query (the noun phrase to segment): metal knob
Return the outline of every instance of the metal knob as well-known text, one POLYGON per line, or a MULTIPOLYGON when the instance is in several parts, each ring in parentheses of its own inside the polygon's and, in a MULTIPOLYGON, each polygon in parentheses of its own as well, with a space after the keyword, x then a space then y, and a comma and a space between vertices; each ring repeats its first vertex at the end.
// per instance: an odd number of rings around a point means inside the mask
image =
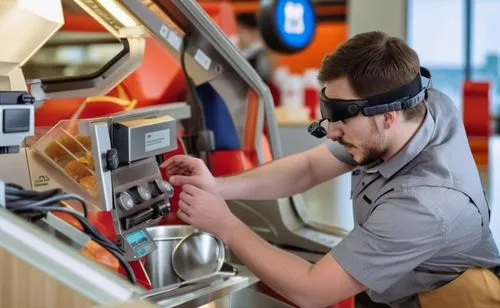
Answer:
POLYGON ((135 204, 134 205, 134 201, 132 197, 129 193, 125 192, 120 192, 122 193, 119 193, 117 200, 118 205, 124 210, 127 211, 133 208, 135 204))
POLYGON ((106 168, 111 171, 117 169, 119 165, 119 159, 117 149, 109 149, 106 153, 106 168))
POLYGON ((156 179, 155 182, 158 189, 161 193, 165 193, 170 199, 174 194, 174 189, 172 185, 168 182, 164 180, 160 179, 156 179))
POLYGON ((151 191, 149 187, 145 185, 138 185, 136 189, 139 196, 143 201, 147 201, 150 200, 152 196, 151 191))

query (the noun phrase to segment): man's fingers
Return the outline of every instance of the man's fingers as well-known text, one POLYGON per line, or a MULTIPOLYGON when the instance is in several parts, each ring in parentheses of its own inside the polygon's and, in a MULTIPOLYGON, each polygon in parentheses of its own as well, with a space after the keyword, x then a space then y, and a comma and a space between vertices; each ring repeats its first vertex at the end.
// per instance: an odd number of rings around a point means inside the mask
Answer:
POLYGON ((172 176, 169 178, 169 182, 173 185, 182 186, 187 184, 196 185, 199 183, 198 177, 194 176, 178 175, 174 175, 176 176, 172 176))
POLYGON ((186 202, 188 205, 191 204, 194 198, 193 196, 184 191, 182 191, 179 196, 179 199, 182 201, 186 202))
POLYGON ((196 158, 191 157, 187 155, 176 155, 174 156, 169 158, 160 165, 161 168, 168 168, 171 166, 180 165, 184 165, 186 166, 195 164, 196 158))
POLYGON ((189 170, 190 169, 175 167, 177 168, 173 168, 166 170, 166 174, 169 176, 179 175, 190 176, 188 175, 193 175, 193 172, 189 170))
POLYGON ((187 214, 186 215, 190 216, 191 210, 190 206, 185 202, 183 200, 179 200, 178 205, 179 205, 179 209, 183 211, 183 212, 187 214))
POLYGON ((189 224, 191 224, 191 220, 190 217, 182 210, 180 208, 177 212, 177 214, 178 218, 185 222, 189 224))
POLYGON ((182 185, 182 190, 187 193, 193 196, 201 191, 202 190, 195 186, 193 186, 197 184, 194 182, 190 183, 186 183, 182 185))

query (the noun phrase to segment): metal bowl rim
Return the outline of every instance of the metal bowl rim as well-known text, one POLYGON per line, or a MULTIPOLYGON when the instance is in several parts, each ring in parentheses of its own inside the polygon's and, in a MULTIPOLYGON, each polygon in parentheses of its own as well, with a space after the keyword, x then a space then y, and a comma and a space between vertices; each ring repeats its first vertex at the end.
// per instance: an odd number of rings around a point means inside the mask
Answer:
POLYGON ((174 261, 174 257, 179 249, 180 249, 181 245, 192 237, 200 235, 207 235, 213 238, 216 242, 219 250, 219 254, 217 267, 216 271, 212 274, 219 272, 222 268, 224 264, 225 260, 225 249, 224 244, 222 240, 210 233, 202 231, 196 231, 185 236, 177 243, 172 251, 171 258, 171 263, 174 270, 178 277, 184 280, 187 280, 183 276, 179 274, 176 264, 174 261))
POLYGON ((154 241, 177 241, 193 233, 199 232, 198 229, 192 226, 186 225, 178 224, 176 225, 162 225, 154 226, 146 228, 146 230, 153 240, 154 241), (192 229, 187 234, 176 236, 170 236, 162 237, 154 236, 148 231, 150 231, 154 232, 155 230, 168 229, 178 229, 192 229))

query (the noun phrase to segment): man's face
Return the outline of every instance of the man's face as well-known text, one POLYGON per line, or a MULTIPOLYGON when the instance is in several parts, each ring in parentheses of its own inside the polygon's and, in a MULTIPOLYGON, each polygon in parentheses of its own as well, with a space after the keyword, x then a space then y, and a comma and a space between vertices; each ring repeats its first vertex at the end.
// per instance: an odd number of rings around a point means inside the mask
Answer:
POLYGON ((240 25, 239 24, 237 28, 238 42, 238 47, 240 50, 244 50, 248 48, 256 39, 255 37, 256 35, 256 30, 240 25))
MULTIPOLYGON (((357 116, 345 119, 345 120, 328 123, 327 133, 327 137, 342 144, 357 163, 362 165, 370 163, 379 159, 386 153, 387 145, 387 135, 382 126, 383 115, 378 115, 370 117, 366 117, 359 113, 357 116)), ((360 99, 353 91, 349 84, 347 78, 341 78, 326 82, 326 86, 325 93, 327 97, 334 99, 360 99)))

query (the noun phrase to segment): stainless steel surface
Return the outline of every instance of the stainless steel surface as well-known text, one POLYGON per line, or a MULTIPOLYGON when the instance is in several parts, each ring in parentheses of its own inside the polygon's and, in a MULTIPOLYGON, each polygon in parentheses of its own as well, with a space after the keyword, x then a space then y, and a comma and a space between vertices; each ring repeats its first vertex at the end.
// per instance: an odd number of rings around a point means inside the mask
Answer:
POLYGON ((217 279, 226 277, 230 277, 235 276, 236 272, 221 272, 219 273, 213 273, 206 276, 202 276, 198 277, 188 280, 168 285, 164 287, 159 288, 150 290, 141 295, 140 299, 152 298, 160 296, 164 298, 167 296, 171 296, 173 295, 171 291, 177 290, 183 287, 188 286, 193 286, 188 290, 182 288, 181 292, 186 293, 196 289, 202 288, 208 285, 217 279))
POLYGON ((258 291, 253 288, 246 288, 214 301, 202 307, 203 308, 244 308, 255 307, 278 308, 290 308, 294 306, 289 305, 284 302, 280 301, 258 291))
POLYGON ((92 155, 94 159, 95 169, 95 173, 99 189, 100 202, 99 203, 100 210, 107 211, 113 210, 113 190, 111 176, 111 171, 107 169, 105 159, 107 151, 111 149, 111 142, 109 134, 108 124, 104 121, 95 120, 90 122, 90 133, 93 147, 92 150, 92 155))
POLYGON ((30 223, 16 216, 0 207, 0 249, 4 249, 45 273, 98 304, 116 304, 134 298, 143 293, 144 289, 132 285, 124 279, 83 256, 75 250, 59 241, 30 223))
POLYGON ((168 194, 154 188, 157 180, 161 180, 162 176, 155 156, 177 148, 176 135, 176 120, 169 115, 160 115, 152 109, 139 109, 129 114, 123 113, 91 120, 82 123, 90 126, 90 134, 92 138, 95 169, 98 181, 101 199, 101 209, 111 212, 116 236, 116 242, 123 251, 126 260, 134 260, 141 258, 155 246, 153 241, 148 236, 144 237, 147 241, 147 251, 133 245, 127 240, 127 234, 156 224, 166 212, 170 211, 170 203, 168 194), (112 149, 116 149, 118 153, 118 160, 122 163, 120 166, 111 168, 107 163, 107 154, 112 149), (127 199, 127 193, 131 198, 127 199))
MULTIPOLYGON (((326 253, 346 235, 345 231, 341 229, 333 227, 324 228, 324 226, 318 227, 313 226, 308 216, 301 217, 297 212, 292 202, 292 198, 283 198, 275 200, 261 200, 257 201, 247 200, 232 200, 228 201, 228 205, 233 213, 238 217, 242 217, 247 225, 263 238, 276 245, 281 245, 303 249, 314 252, 326 253)), ((298 204, 300 208, 304 208, 304 204, 298 204)))
POLYGON ((119 160, 126 163, 157 155, 177 149, 176 136, 177 132, 175 119, 167 115, 164 116, 157 116, 149 118, 143 117, 137 117, 133 119, 120 121, 116 121, 112 118, 110 118, 113 123, 112 128, 113 132, 112 137, 112 144, 118 151, 119 160))
POLYGON ((195 228, 187 225, 170 225, 168 226, 159 226, 147 228, 146 230, 151 236, 157 245, 157 249, 146 257, 145 269, 150 279, 153 289, 158 288, 182 281, 176 274, 172 266, 172 253, 176 244, 185 236, 197 231, 195 228))
MULTIPOLYGON (((352 202, 350 197, 351 181, 351 175, 348 173, 325 182, 316 186, 301 194, 304 200, 304 206, 310 219, 316 222, 338 227, 347 230, 353 230, 354 224, 352 202)), ((312 148, 322 144, 326 141, 316 138, 311 138, 307 130, 308 123, 289 125, 284 123, 279 125, 279 131, 284 155, 292 155, 312 148)))
POLYGON ((159 167, 154 157, 150 157, 145 159, 122 166, 116 169, 111 172, 113 193, 117 198, 120 193, 125 192, 131 195, 134 199, 134 204, 132 208, 128 210, 124 210, 121 208, 114 208, 117 212, 117 216, 121 219, 133 214, 150 208, 154 204, 158 202, 168 202, 165 197, 165 193, 156 194, 154 197, 147 200, 140 198, 136 188, 139 186, 144 185, 148 186, 154 183, 155 180, 162 178, 159 167))
POLYGON ((201 307, 222 298, 235 293, 246 288, 250 288, 259 281, 255 276, 244 267, 240 267, 239 270, 238 275, 224 280, 217 280, 202 288, 198 288, 190 292, 186 292, 178 294, 175 296, 168 296, 165 298, 157 297, 159 298, 149 299, 154 302, 158 307, 201 307))
POLYGON ((164 180, 157 179, 155 182, 156 184, 158 189, 164 193, 170 198, 173 197, 174 193, 174 189, 173 187, 168 181, 164 180))
POLYGON ((133 208, 134 204, 134 202, 132 198, 129 193, 124 191, 118 194, 117 203, 121 208, 122 210, 127 211, 131 210, 133 208))
POLYGON ((37 221, 36 220, 36 224, 50 234, 66 243, 67 244, 77 249, 84 247, 90 239, 88 235, 82 232, 58 217, 51 213, 47 213, 46 217, 37 221))
POLYGON ((225 260, 225 250, 223 242, 211 234, 203 232, 195 232, 197 233, 192 233, 183 238, 174 248, 172 255, 172 265, 175 272, 178 276, 184 280, 189 280, 213 274, 219 272, 225 260))
POLYGON ((143 107, 117 113, 111 116, 113 122, 125 121, 136 118, 161 117, 167 115, 173 118, 178 121, 181 120, 186 119, 191 117, 191 108, 187 103, 183 102, 177 102, 175 103, 169 103, 165 105, 156 105, 147 107, 143 107))

